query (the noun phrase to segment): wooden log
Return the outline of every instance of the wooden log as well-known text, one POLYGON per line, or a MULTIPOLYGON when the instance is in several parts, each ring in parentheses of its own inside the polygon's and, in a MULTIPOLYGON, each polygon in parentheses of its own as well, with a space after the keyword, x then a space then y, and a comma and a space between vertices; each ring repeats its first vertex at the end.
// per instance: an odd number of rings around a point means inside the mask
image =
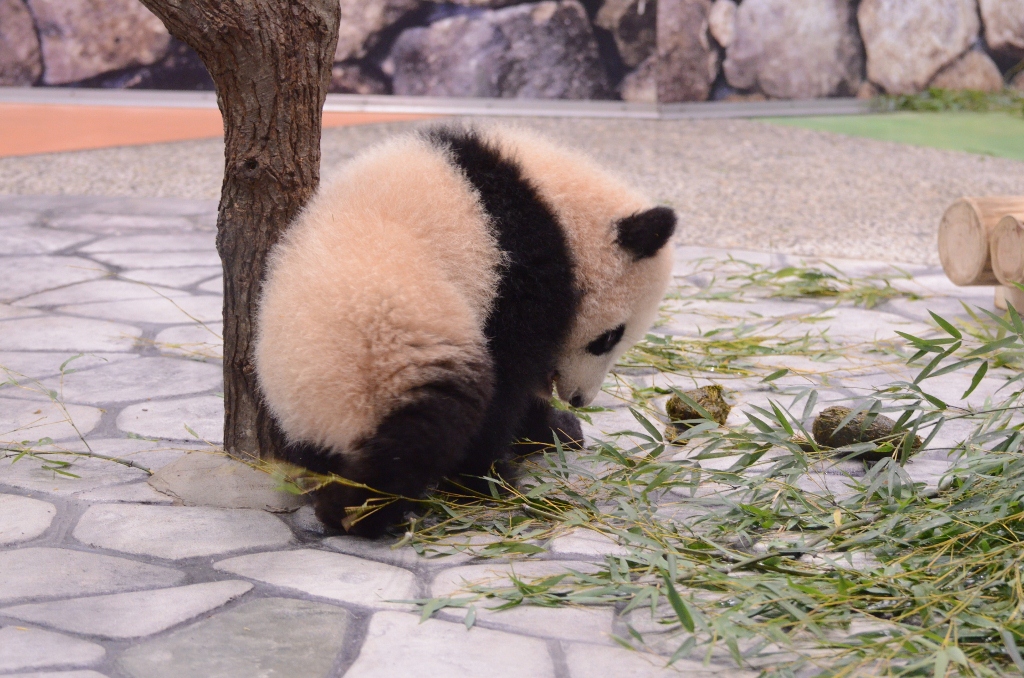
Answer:
POLYGON ((993 230, 990 239, 990 255, 993 271, 999 282, 1008 287, 1012 287, 1011 282, 1024 282, 1024 226, 1019 219, 1012 215, 1006 215, 997 224, 993 230))
POLYGON ((1015 287, 1004 287, 1004 306, 1008 304, 1013 306, 1020 314, 1024 315, 1024 292, 1015 287))
POLYGON ((994 285, 999 282, 993 271, 990 253, 990 235, 1001 218, 1011 215, 1024 220, 1024 196, 994 196, 990 197, 964 197, 952 204, 943 215, 939 230, 939 254, 944 271, 951 281, 960 286, 994 285))

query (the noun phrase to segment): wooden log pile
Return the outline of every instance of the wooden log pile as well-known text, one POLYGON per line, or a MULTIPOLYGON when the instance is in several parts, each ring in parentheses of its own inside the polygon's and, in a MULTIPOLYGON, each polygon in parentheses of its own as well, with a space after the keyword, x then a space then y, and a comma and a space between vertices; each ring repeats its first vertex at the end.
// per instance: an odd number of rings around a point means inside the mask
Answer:
POLYGON ((944 271, 952 282, 961 286, 996 285, 995 305, 1005 310, 1007 302, 1020 312, 1024 312, 1024 292, 1012 284, 1024 282, 1024 196, 994 196, 990 197, 964 197, 952 204, 943 215, 939 230, 939 254, 944 271))

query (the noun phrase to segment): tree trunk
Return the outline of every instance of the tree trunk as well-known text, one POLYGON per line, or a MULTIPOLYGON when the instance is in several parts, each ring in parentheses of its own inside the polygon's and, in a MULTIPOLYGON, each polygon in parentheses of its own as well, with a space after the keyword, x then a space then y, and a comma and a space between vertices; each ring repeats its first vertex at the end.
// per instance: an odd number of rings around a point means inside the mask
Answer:
POLYGON ((225 128, 225 171, 219 207, 217 245, 224 271, 224 342, 225 450, 236 455, 272 456, 279 444, 266 409, 262 405, 253 367, 254 319, 268 251, 317 188, 319 180, 321 120, 339 29, 339 0, 142 0, 166 25, 171 34, 190 45, 202 59, 214 81, 225 128))

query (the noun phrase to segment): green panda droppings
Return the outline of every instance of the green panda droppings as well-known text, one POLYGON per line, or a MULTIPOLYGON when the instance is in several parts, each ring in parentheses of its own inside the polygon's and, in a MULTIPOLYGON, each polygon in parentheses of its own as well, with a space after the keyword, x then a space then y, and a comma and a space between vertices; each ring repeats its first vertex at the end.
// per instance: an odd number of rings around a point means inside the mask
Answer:
MULTIPOLYGON (((673 395, 666 404, 666 411, 671 422, 666 428, 666 439, 680 444, 685 444, 687 439, 678 439, 683 431, 693 427, 696 423, 689 420, 705 420, 706 416, 694 408, 677 395, 673 395)), ((724 391, 723 387, 716 384, 706 386, 683 392, 685 396, 696 403, 710 415, 712 420, 724 426, 732 407, 726 402, 723 395, 724 391)))
MULTIPOLYGON (((868 451, 860 453, 857 457, 869 460, 892 456, 893 447, 900 448, 908 431, 894 431, 896 421, 883 415, 876 415, 869 425, 865 426, 866 412, 859 413, 842 428, 837 428, 853 410, 840 406, 831 406, 822 411, 813 422, 812 431, 815 442, 820 446, 838 448, 859 443, 871 442, 880 446, 877 451, 868 451), (891 447, 884 444, 891 443, 891 447)), ((922 441, 916 435, 911 447, 916 451, 921 447, 922 441)))

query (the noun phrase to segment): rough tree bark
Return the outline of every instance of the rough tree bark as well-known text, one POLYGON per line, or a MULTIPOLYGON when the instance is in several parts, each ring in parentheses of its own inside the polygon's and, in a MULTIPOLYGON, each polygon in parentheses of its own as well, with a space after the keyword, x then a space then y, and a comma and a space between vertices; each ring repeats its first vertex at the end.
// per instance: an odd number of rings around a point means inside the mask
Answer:
POLYGON ((224 270, 224 341, 225 449, 233 454, 271 456, 279 444, 259 396, 252 360, 255 310, 268 251, 315 190, 319 181, 322 110, 328 87, 339 28, 339 0, 142 0, 166 25, 171 34, 191 46, 202 59, 214 81, 225 128, 225 171, 219 208, 217 246, 224 270))

